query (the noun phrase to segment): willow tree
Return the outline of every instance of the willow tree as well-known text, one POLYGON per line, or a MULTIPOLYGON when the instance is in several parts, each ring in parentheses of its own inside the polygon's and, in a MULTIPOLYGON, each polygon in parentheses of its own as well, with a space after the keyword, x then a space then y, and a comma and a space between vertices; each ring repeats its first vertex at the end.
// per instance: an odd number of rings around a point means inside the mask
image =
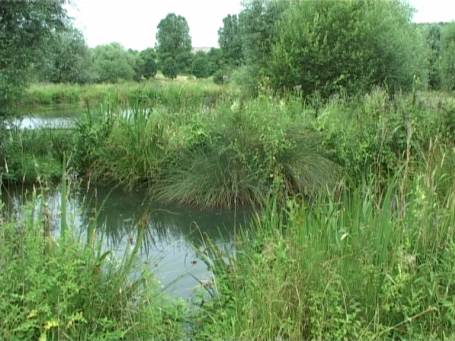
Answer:
POLYGON ((286 10, 279 22, 276 42, 273 47, 271 62, 271 82, 276 89, 288 89, 298 86, 306 95, 317 91, 324 96, 328 96, 341 90, 353 93, 368 91, 375 86, 382 86, 392 91, 411 88, 416 77, 425 78, 425 54, 423 48, 423 40, 415 26, 411 23, 412 9, 404 2, 397 0, 363 0, 329 1, 316 0, 295 2, 286 10))

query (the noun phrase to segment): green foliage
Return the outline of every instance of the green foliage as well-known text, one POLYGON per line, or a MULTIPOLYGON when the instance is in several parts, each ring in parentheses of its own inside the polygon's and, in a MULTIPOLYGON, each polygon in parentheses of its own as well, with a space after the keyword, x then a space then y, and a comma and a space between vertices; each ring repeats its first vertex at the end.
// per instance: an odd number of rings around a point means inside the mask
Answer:
POLYGON ((242 36, 243 52, 246 63, 251 66, 254 65, 262 72, 266 70, 270 60, 271 51, 276 39, 277 29, 276 25, 283 12, 289 5, 288 1, 282 1, 252 0, 245 3, 242 11, 239 16, 239 24, 242 36))
POLYGON ((135 74, 134 69, 134 59, 131 54, 126 51, 119 43, 112 43, 107 45, 100 45, 93 49, 92 54, 93 65, 91 70, 93 79, 98 82, 117 82, 121 80, 132 80, 135 74))
POLYGON ((91 64, 90 53, 82 33, 73 27, 69 27, 64 30, 56 34, 55 38, 46 50, 46 55, 39 64, 34 65, 34 72, 38 74, 39 81, 49 81, 55 83, 86 83, 92 81, 92 75, 90 71, 91 64))
POLYGON ((64 155, 70 153, 73 147, 72 142, 72 138, 68 131, 55 129, 31 130, 27 130, 21 131, 17 129, 10 129, 2 132, 0 157, 2 161, 0 168, 0 173, 3 181, 14 182, 40 182, 59 179, 62 173, 62 163, 64 155))
POLYGON ((207 54, 201 51, 199 51, 194 55, 192 65, 192 74, 198 78, 205 78, 209 76, 210 74, 210 62, 209 58, 207 54))
POLYGON ((218 31, 218 40, 223 56, 224 62, 229 65, 233 66, 237 66, 241 65, 243 57, 242 48, 242 36, 239 21, 237 15, 227 15, 223 20, 223 25, 218 31))
POLYGON ((442 34, 442 41, 441 64, 441 77, 444 88, 448 90, 455 90, 455 23, 451 23, 443 27, 442 34))
POLYGON ((177 77, 178 73, 178 68, 177 63, 175 59, 171 57, 168 57, 162 61, 160 65, 163 75, 171 79, 175 79, 177 77))
POLYGON ((165 76, 169 76, 171 79, 176 77, 173 75, 189 71, 191 66, 191 49, 192 47, 188 24, 185 18, 171 13, 161 20, 157 27, 158 29, 156 36, 156 49, 158 56, 160 68, 165 76))
POLYGON ((374 86, 384 86, 393 92, 399 89, 411 89, 415 74, 424 82, 426 57, 422 45, 422 40, 416 29, 411 23, 411 9, 400 1, 369 1, 317 1, 295 2, 285 13, 279 25, 277 42, 273 47, 273 56, 271 64, 271 84, 277 89, 292 89, 298 86, 304 94, 311 94, 317 91, 326 96, 345 90, 350 94, 367 92, 374 86))
POLYGON ((211 48, 207 55, 209 62, 208 67, 209 71, 209 75, 212 75, 219 70, 224 67, 224 60, 223 55, 221 49, 217 48, 211 48))
POLYGON ((440 63, 441 53, 441 24, 429 24, 423 26, 424 35, 426 36, 426 43, 429 50, 428 73, 428 84, 430 88, 435 89, 440 89, 441 85, 440 63))
POLYGON ((131 339, 181 339, 183 330, 180 320, 183 314, 183 305, 178 302, 173 302, 161 294, 159 285, 149 272, 138 265, 136 258, 141 236, 138 232, 135 249, 126 253, 123 261, 117 261, 111 252, 102 250, 100 243, 82 245, 68 230, 65 236, 55 239, 51 234, 51 229, 46 207, 39 204, 40 198, 35 198, 31 205, 26 207, 21 221, 2 221, 0 260, 1 267, 0 282, 2 289, 0 296, 0 338, 7 340, 47 340, 87 339, 106 340, 131 339))
POLYGON ((4 1, 0 7, 0 107, 4 108, 6 104, 10 104, 13 100, 19 97, 28 81, 28 72, 32 63, 38 61, 50 40, 52 36, 53 32, 61 30, 65 25, 67 19, 65 11, 63 7, 63 2, 58 0, 52 0, 50 1, 4 1))
POLYGON ((204 106, 212 106, 225 96, 231 98, 234 94, 208 80, 179 80, 175 82, 169 82, 165 80, 155 80, 138 83, 134 82, 126 82, 114 84, 91 84, 85 85, 55 84, 32 84, 20 101, 21 106, 53 105, 58 104, 73 104, 82 106, 76 110, 83 111, 88 108, 98 109, 101 104, 106 111, 112 105, 123 105, 139 103, 153 107, 158 106, 165 110, 173 110, 177 111, 188 110, 198 110, 204 106))
POLYGON ((154 78, 157 72, 157 57, 154 49, 148 48, 139 53, 139 57, 136 75, 140 78, 143 77, 147 79, 154 78))

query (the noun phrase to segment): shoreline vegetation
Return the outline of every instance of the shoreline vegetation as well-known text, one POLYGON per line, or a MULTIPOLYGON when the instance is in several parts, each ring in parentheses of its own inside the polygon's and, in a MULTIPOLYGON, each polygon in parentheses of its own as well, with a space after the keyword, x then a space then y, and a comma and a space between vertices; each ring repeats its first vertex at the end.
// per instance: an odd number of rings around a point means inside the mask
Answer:
MULTIPOLYGON (((412 7, 405 0, 325 1, 247 0, 239 14, 226 16, 218 33, 220 47, 193 53, 189 26, 185 18, 170 12, 157 26, 155 47, 136 51, 115 43, 89 48, 83 36, 68 17, 62 1, 5 1, 0 8, 0 38, 0 66, 0 190, 9 183, 45 188, 60 186, 60 221, 51 225, 43 194, 36 190, 29 202, 21 206, 17 215, 9 216, 0 200, 0 339, 25 340, 297 340, 455 340, 455 23, 414 24, 412 7), (255 218, 248 229, 235 226, 236 240, 233 253, 227 257, 208 236, 195 251, 214 276, 191 301, 167 297, 151 272, 138 261, 144 230, 139 219, 137 231, 132 231, 123 258, 104 248, 94 219, 89 219, 81 239, 66 218, 68 190, 81 183, 145 191, 152 199, 199 208, 251 208, 255 218), (74 117, 74 127, 23 129, 9 125, 7 120, 37 107, 74 106, 64 115, 74 117)), ((50 109, 41 115, 48 120, 57 117, 50 109)))
MULTIPOLYGON (((391 96, 379 89, 354 99, 337 96, 317 105, 298 96, 276 97, 266 93, 243 100, 220 94, 220 100, 210 107, 204 106, 204 96, 197 97, 188 108, 180 103, 150 106, 146 101, 123 104, 102 103, 97 110, 83 111, 73 129, 6 130, 2 156, 9 169, 2 168, 2 181, 45 182, 61 179, 64 164, 81 178, 92 182, 147 189, 153 198, 200 207, 235 207, 252 204, 257 213, 250 232, 242 232, 236 246, 238 253, 228 259, 211 243, 205 251, 208 267, 214 272, 216 296, 193 307, 163 296, 146 274, 141 272, 141 284, 137 287, 118 274, 132 273, 123 263, 111 265, 95 246, 90 247, 73 238, 51 241, 47 240, 42 216, 20 224, 4 221, 2 235, 7 247, 0 257, 11 273, 20 268, 31 270, 31 282, 16 282, 30 287, 29 295, 11 300, 20 287, 5 284, 4 310, 3 338, 45 335, 55 339, 110 334, 114 339, 133 337, 139 338, 216 340, 235 339, 392 339, 440 339, 453 337, 452 311, 455 288, 452 282, 455 256, 455 185, 453 170, 455 166, 454 129, 455 100, 449 93, 425 91, 391 96), (128 315, 101 315, 96 311, 85 311, 85 298, 114 302, 115 290, 126 290, 124 286, 137 288, 124 302, 128 315), (41 309, 35 305, 46 300, 42 296, 57 292, 55 286, 45 287, 48 281, 59 284, 59 297, 69 304, 64 312, 50 301, 41 309), (92 283, 93 270, 103 268, 99 288, 113 281, 118 286, 81 293, 86 283, 92 283), (21 307, 15 320, 5 311, 15 305, 21 307), (66 286, 77 285, 79 294, 67 296, 66 286), (54 264, 63 264, 44 274, 36 269, 54 264), (74 285, 71 275, 76 269, 84 274, 74 285), (11 253, 25 255, 12 263, 9 259, 11 253), (144 310, 130 307, 143 299, 144 310), (99 318, 106 323, 97 327, 90 323, 99 318), (10 236, 20 232, 22 237, 13 243, 10 236), (52 252, 46 256, 48 245, 52 245, 52 252)), ((171 102, 180 92, 174 92, 166 98, 171 102)))

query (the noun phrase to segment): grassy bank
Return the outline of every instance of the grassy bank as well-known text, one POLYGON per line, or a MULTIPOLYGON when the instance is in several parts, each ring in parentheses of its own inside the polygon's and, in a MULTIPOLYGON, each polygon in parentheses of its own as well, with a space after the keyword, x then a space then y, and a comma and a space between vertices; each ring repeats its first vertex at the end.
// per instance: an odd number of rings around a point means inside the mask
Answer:
POLYGON ((127 82, 115 84, 91 84, 87 85, 65 84, 34 84, 29 87, 25 94, 16 105, 20 107, 27 107, 62 104, 76 104, 85 110, 104 103, 112 105, 141 104, 151 108, 159 106, 171 111, 194 110, 200 110, 204 107, 214 105, 226 96, 230 96, 232 90, 215 84, 208 80, 153 80, 141 82, 127 82))
POLYGON ((453 338, 455 329, 453 319, 455 287, 454 283, 455 241, 455 179, 453 175, 455 151, 431 147, 412 179, 400 172, 378 193, 374 182, 366 182, 335 197, 321 198, 310 204, 303 204, 289 199, 285 207, 278 205, 273 198, 268 202, 267 209, 258 215, 254 237, 246 235, 241 239, 236 256, 227 262, 214 251, 211 262, 216 274, 219 296, 200 311, 196 318, 195 339, 210 340, 354 340, 385 340, 440 340, 453 338))
MULTIPOLYGON (((136 262, 136 255, 141 243, 141 232, 138 231, 134 248, 126 252, 123 260, 117 260, 112 253, 101 248, 101 244, 91 237, 90 242, 82 242, 75 236, 71 227, 63 217, 58 231, 53 231, 45 206, 41 206, 39 197, 35 197, 28 206, 23 207, 22 218, 13 220, 2 215, 0 234, 0 263, 2 270, 0 274, 0 338, 6 340, 64 340, 85 339, 108 340, 131 339, 181 339, 183 334, 182 318, 184 310, 183 304, 164 297, 159 285, 151 274, 136 262)), ((64 208, 62 208, 62 217, 66 216, 64 208)))

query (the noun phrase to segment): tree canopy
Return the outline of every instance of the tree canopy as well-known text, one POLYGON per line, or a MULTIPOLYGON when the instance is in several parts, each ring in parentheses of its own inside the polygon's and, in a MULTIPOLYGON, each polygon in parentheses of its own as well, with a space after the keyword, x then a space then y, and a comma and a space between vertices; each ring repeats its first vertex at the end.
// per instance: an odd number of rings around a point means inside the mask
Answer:
POLYGON ((318 91, 326 96, 343 89, 350 93, 367 91, 374 86, 385 86, 390 90, 410 88, 416 75, 423 78, 425 73, 423 41, 415 27, 411 23, 412 9, 399 0, 366 0, 362 1, 316 1, 294 2, 285 12, 278 25, 277 43, 273 44, 270 76, 275 89, 288 89, 299 86, 306 95, 318 91))
POLYGON ((38 60, 45 50, 47 45, 52 38, 54 33, 63 29, 68 22, 66 12, 63 6, 64 2, 61 0, 49 0, 45 1, 33 0, 25 0, 21 1, 2 1, 0 8, 0 105, 5 105, 19 95, 25 86, 28 78, 28 71, 32 64, 38 60))
POLYGON ((242 35, 240 29, 239 21, 237 15, 227 15, 223 20, 223 26, 219 29, 218 34, 219 37, 218 40, 224 59, 227 64, 237 66, 241 65, 243 59, 242 44, 242 35))
POLYGON ((112 43, 105 45, 100 45, 93 49, 93 60, 92 71, 94 79, 99 82, 116 82, 120 80, 132 80, 135 75, 134 65, 135 61, 134 57, 118 43, 112 43))
POLYGON ((185 18, 172 13, 161 20, 157 27, 158 29, 156 36, 156 49, 158 57, 158 60, 164 75, 172 78, 175 73, 187 72, 190 71, 191 65, 191 52, 192 46, 191 37, 189 31, 189 27, 185 18))

